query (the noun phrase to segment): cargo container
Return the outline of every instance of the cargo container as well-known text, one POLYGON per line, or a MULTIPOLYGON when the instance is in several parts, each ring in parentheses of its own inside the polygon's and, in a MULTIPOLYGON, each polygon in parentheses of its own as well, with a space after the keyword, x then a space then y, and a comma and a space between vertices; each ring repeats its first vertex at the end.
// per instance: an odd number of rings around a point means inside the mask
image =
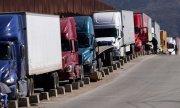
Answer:
POLYGON ((46 90, 58 87, 58 72, 62 67, 61 41, 60 28, 60 20, 59 16, 53 15, 49 15, 30 13, 21 12, 19 13, 0 13, 0 72, 1 82, 2 82, 8 85, 12 92, 9 96, 14 99, 18 97, 28 96, 32 95, 34 91, 34 87, 44 88, 46 90))
POLYGON ((159 54, 160 48, 160 28, 159 24, 155 21, 153 21, 152 24, 152 34, 153 40, 152 38, 152 43, 153 47, 152 45, 154 51, 153 52, 157 54, 158 52, 159 54))
POLYGON ((133 54, 134 52, 135 37, 134 34, 135 34, 134 29, 134 21, 133 12, 131 11, 122 10, 120 11, 121 13, 122 29, 122 33, 123 37, 122 36, 123 41, 123 45, 125 48, 126 55, 133 54))
POLYGON ((164 54, 168 53, 167 52, 167 32, 163 30, 161 30, 160 33, 160 51, 164 54))
POLYGON ((60 81, 65 81, 67 80, 71 82, 76 80, 78 79, 82 79, 83 75, 83 73, 81 65, 79 65, 78 48, 78 43, 77 39, 76 26, 75 21, 73 17, 68 17, 66 18, 61 18, 61 36, 62 52, 62 58, 63 68, 61 72, 59 74, 60 81))

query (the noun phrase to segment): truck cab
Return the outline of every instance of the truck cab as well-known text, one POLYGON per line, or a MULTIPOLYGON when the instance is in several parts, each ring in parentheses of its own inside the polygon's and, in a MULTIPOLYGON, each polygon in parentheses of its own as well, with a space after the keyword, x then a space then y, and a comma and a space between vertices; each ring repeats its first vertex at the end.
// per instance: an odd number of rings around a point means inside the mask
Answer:
POLYGON ((176 55, 176 43, 175 39, 172 38, 174 37, 167 37, 167 49, 169 54, 172 55, 176 55))
POLYGON ((65 18, 61 18, 61 37, 62 51, 62 55, 63 61, 62 59, 63 64, 63 68, 59 76, 61 81, 62 80, 66 80, 73 81, 71 80, 79 79, 81 76, 80 69, 81 67, 77 64, 79 64, 78 51, 78 47, 76 31, 75 21, 73 17, 69 17, 65 18))
POLYGON ((95 35, 98 47, 99 46, 113 46, 112 53, 114 59, 122 57, 126 56, 125 55, 125 50, 123 45, 122 32, 121 14, 120 12, 116 11, 102 11, 98 12, 94 12, 93 15, 94 28, 95 30, 95 35))
POLYGON ((21 12, 13 12, 11 13, 0 13, 0 81, 5 84, 11 89, 11 93, 9 95, 10 99, 16 99, 20 97, 32 96, 34 92, 34 88, 43 88, 44 91, 48 91, 50 89, 56 89, 59 83, 58 80, 58 73, 62 68, 61 40, 60 31, 60 20, 59 16, 55 15, 50 15, 33 13, 21 12))
POLYGON ((95 58, 96 58, 95 42, 95 38, 93 24, 92 20, 90 16, 77 16, 75 17, 74 17, 76 24, 77 37, 79 46, 78 52, 79 56, 79 64, 82 64, 83 66, 85 76, 88 76, 95 71, 97 66, 96 67, 97 63, 95 58))
POLYGON ((16 86, 17 80, 23 78, 23 77, 25 73, 25 68, 23 65, 24 61, 25 63, 24 54, 24 42, 22 39, 22 34, 24 33, 23 28, 23 23, 18 21, 20 20, 18 19, 22 19, 22 17, 18 15, 8 14, 9 15, 3 14, 5 15, 0 15, 0 55, 0 81, 6 84, 11 89, 12 93, 10 94, 10 98, 15 98, 16 90, 16 86))

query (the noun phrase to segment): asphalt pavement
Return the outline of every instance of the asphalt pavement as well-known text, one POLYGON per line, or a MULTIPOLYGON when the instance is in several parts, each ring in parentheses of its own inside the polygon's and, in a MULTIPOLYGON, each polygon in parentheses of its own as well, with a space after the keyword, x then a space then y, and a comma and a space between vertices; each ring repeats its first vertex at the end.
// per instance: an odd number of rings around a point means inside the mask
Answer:
POLYGON ((60 102, 52 104, 46 105, 47 108, 180 108, 180 56, 161 56, 157 55, 155 56, 149 56, 125 70, 121 70, 119 71, 123 71, 119 76, 115 78, 115 79, 108 83, 81 95, 63 102, 60 102))

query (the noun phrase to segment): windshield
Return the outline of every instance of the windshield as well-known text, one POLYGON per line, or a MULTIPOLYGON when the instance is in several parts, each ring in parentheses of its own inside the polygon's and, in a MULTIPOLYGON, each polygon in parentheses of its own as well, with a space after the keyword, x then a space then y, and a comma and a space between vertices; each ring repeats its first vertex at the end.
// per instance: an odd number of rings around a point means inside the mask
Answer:
POLYGON ((10 60, 11 58, 11 49, 9 44, 0 44, 0 60, 10 60))
POLYGON ((78 39, 79 48, 84 48, 89 47, 89 38, 83 33, 78 33, 77 35, 79 36, 77 37, 78 39))
POLYGON ((167 47, 168 45, 168 49, 174 49, 174 44, 170 44, 168 43, 167 47))
POLYGON ((62 40, 62 51, 71 51, 70 42, 67 40, 62 40))
POLYGON ((102 29, 95 29, 95 36, 98 37, 117 37, 119 34, 119 30, 115 28, 106 28, 102 29))

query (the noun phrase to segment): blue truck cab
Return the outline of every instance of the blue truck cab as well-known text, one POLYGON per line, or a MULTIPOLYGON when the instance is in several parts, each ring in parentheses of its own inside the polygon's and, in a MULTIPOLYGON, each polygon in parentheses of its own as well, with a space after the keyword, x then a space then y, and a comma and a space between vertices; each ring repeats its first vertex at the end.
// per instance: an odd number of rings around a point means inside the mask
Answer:
POLYGON ((75 17, 74 18, 76 23, 77 39, 78 37, 79 50, 78 48, 79 52, 78 51, 79 59, 79 63, 83 65, 84 72, 85 76, 89 75, 96 70, 97 64, 96 59, 95 61, 96 56, 95 43, 95 38, 93 24, 92 20, 90 16, 77 16, 75 17))
POLYGON ((22 17, 21 15, 7 14, 3 14, 1 15, 0 16, 0 80, 1 82, 6 84, 11 90, 11 98, 15 98, 16 90, 16 83, 18 79, 23 79, 23 78, 25 75, 25 67, 22 67, 25 65, 23 65, 25 61, 24 59, 25 59, 23 55, 24 43, 23 35, 24 33, 24 26, 23 22, 18 22, 21 21, 22 17), (21 54, 18 54, 19 53, 21 54))

